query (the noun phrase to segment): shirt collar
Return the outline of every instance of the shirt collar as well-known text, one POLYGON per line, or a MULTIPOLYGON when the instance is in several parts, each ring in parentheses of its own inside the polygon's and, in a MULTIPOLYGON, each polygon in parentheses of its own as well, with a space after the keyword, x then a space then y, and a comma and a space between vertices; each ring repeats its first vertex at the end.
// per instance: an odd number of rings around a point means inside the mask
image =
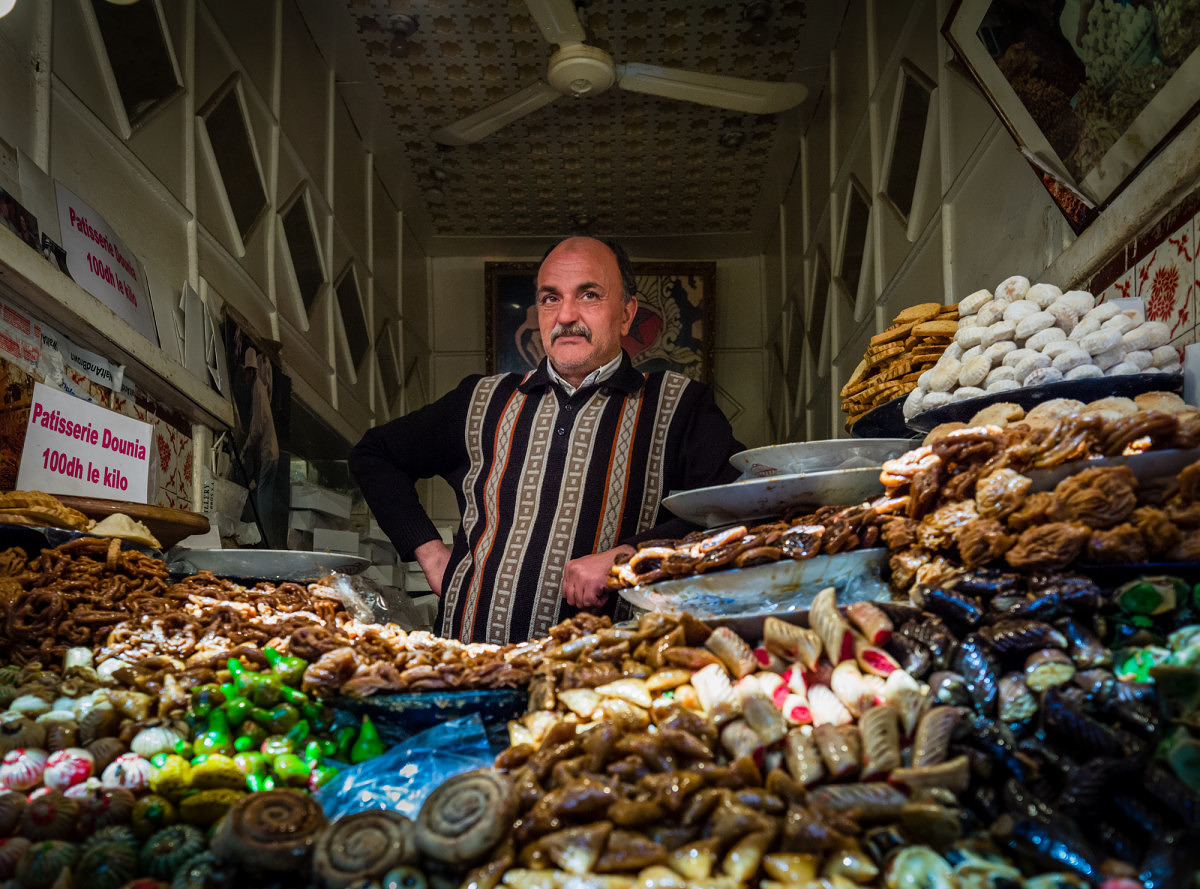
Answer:
POLYGON ((622 350, 620 355, 588 376, 578 388, 571 387, 554 369, 550 363, 548 357, 544 357, 535 370, 528 373, 519 385, 520 391, 527 392, 556 383, 570 396, 587 387, 601 384, 605 387, 626 394, 633 393, 642 387, 644 380, 643 374, 634 369, 628 355, 622 350))

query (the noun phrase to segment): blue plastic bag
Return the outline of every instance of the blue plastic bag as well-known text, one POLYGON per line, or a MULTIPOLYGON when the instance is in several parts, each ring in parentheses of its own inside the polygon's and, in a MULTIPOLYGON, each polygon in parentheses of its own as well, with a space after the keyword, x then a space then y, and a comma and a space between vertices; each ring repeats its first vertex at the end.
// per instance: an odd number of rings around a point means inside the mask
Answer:
POLYGON ((493 757, 482 721, 477 714, 439 725, 413 736, 380 756, 343 771, 315 795, 329 820, 360 811, 382 809, 393 811, 415 819, 423 802, 441 783, 460 773, 493 765, 493 757))

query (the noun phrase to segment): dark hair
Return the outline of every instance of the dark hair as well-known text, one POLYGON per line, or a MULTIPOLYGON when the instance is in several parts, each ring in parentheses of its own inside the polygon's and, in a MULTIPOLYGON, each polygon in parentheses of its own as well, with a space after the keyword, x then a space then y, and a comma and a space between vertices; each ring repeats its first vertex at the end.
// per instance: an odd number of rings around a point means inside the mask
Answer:
POLYGON ((610 238, 587 236, 569 236, 550 246, 544 253, 539 264, 538 274, 540 274, 540 267, 550 253, 566 240, 576 237, 585 237, 603 244, 613 253, 616 260, 622 286, 622 297, 627 302, 637 294, 637 285, 632 262, 625 248, 618 242, 610 238))

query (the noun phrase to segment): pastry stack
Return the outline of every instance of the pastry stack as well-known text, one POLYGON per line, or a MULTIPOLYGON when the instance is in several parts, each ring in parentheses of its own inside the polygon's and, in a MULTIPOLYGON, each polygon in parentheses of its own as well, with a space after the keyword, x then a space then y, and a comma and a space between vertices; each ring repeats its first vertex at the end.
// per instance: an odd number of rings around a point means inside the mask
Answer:
POLYGON ((1179 372, 1180 354, 1170 343, 1170 329, 1164 322, 1143 320, 1141 311, 1112 303, 1097 304, 1093 294, 1079 290, 1064 292, 1052 284, 1032 284, 1023 276, 1009 277, 992 293, 984 288, 959 301, 960 315, 952 341, 932 368, 920 374, 904 405, 904 419, 957 401, 1056 382, 1154 372, 1179 372))
POLYGON ((912 306, 901 311, 886 330, 872 337, 863 359, 841 391, 842 409, 847 415, 847 429, 857 422, 864 414, 890 400, 904 395, 914 389, 921 374, 932 368, 952 341, 958 325, 958 306, 930 302, 912 306))

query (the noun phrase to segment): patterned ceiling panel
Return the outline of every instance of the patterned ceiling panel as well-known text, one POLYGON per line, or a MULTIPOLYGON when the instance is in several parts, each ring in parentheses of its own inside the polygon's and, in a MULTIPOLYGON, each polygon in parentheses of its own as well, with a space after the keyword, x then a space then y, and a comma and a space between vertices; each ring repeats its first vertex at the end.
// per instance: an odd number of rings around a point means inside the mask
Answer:
MULTIPOLYGON (((544 41, 522 0, 346 0, 432 218, 435 234, 475 236, 545 236, 575 230, 641 235, 684 235, 746 231, 758 206, 777 141, 784 138, 777 115, 751 115, 613 89, 595 97, 560 98, 468 147, 443 147, 434 142, 432 132, 544 78, 553 46, 544 41), (397 13, 416 17, 418 25, 403 56, 392 49, 397 13)), ((591 44, 609 52, 616 63, 641 62, 755 79, 806 82, 811 92, 801 111, 810 111, 824 82, 828 53, 840 26, 843 4, 825 0, 772 0, 766 42, 757 46, 750 38, 745 3, 707 0, 589 0, 577 4, 591 44)), ((793 163, 799 146, 789 145, 785 157, 793 163)))

